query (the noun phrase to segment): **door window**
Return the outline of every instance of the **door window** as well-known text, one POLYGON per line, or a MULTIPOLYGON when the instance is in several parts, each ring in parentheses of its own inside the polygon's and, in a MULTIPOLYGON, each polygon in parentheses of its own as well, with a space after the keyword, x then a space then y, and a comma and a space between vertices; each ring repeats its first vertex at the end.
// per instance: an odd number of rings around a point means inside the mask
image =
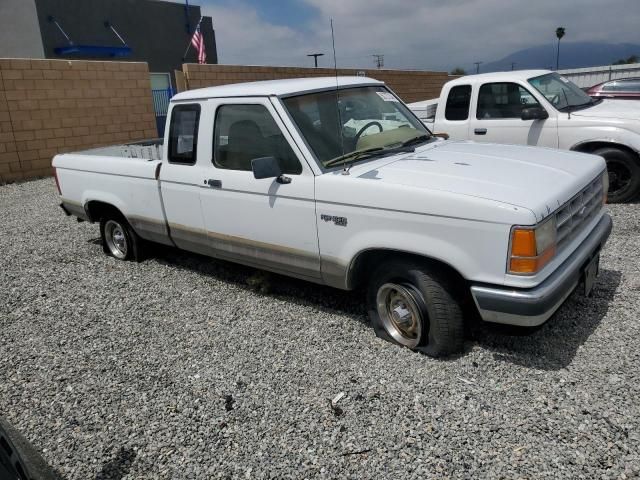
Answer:
POLYGON ((625 91, 640 92, 640 79, 634 79, 630 80, 619 80, 607 83, 602 88, 603 91, 625 91))
POLYGON ((197 148, 198 128, 200 112, 200 104, 189 104, 187 105, 177 105, 172 110, 171 117, 169 141, 169 163, 175 163, 192 165, 196 162, 197 148))
POLYGON ((459 121, 468 119, 471 95, 471 85, 462 85, 451 88, 447 100, 445 112, 445 119, 452 121, 459 121))
POLYGON ((217 168, 247 171, 252 171, 251 160, 262 157, 273 157, 277 159, 284 174, 298 174, 302 173, 302 167, 298 159, 270 113, 264 105, 247 105, 231 104, 220 106, 217 110, 214 131, 214 150, 213 163, 217 168))
POLYGON ((477 110, 476 115, 477 119, 492 119, 521 118, 522 109, 536 106, 540 106, 537 100, 526 89, 519 85, 514 83, 492 83, 482 85, 479 92, 477 110))

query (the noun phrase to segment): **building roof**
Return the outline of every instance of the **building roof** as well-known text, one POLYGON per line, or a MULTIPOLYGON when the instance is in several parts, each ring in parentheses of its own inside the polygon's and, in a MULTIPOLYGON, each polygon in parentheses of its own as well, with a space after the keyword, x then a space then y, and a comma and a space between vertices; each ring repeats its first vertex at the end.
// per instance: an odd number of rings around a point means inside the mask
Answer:
MULTIPOLYGON (((171 101, 180 101, 207 98, 249 96, 277 96, 298 93, 309 91, 330 89, 336 87, 336 77, 313 77, 311 78, 301 78, 229 84, 185 91, 174 96, 171 101)), ((382 85, 383 82, 367 77, 355 76, 338 76, 337 81, 339 87, 345 87, 361 85, 382 85)))

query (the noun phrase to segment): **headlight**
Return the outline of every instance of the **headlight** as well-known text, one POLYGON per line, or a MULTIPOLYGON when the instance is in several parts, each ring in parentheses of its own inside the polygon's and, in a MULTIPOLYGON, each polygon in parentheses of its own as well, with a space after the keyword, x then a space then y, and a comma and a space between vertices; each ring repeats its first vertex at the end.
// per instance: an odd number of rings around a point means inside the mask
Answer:
POLYGON ((603 204, 607 204, 607 199, 609 187, 609 180, 608 171, 605 169, 604 173, 602 177, 603 195, 603 204))
POLYGON ((555 215, 535 227, 523 227, 517 226, 512 228, 510 246, 508 269, 508 273, 523 275, 532 275, 538 273, 554 256, 556 252, 556 220, 555 215))

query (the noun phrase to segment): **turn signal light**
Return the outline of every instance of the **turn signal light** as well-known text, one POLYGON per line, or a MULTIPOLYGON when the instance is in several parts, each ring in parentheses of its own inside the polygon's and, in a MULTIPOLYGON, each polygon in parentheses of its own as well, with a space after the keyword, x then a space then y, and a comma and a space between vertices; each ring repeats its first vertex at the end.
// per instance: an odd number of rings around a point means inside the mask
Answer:
POLYGON ((512 257, 510 261, 510 273, 525 274, 534 274, 540 271, 551 259, 555 254, 555 248, 550 248, 541 255, 530 258, 524 258, 512 257))
POLYGON ((535 231, 531 229, 514 229, 512 233, 512 238, 511 255, 519 257, 532 257, 536 256, 536 248, 535 231))
POLYGON ((523 275, 532 275, 538 273, 554 256, 556 252, 556 224, 555 215, 547 220, 535 227, 513 227, 511 233, 511 237, 508 268, 508 273, 523 275))

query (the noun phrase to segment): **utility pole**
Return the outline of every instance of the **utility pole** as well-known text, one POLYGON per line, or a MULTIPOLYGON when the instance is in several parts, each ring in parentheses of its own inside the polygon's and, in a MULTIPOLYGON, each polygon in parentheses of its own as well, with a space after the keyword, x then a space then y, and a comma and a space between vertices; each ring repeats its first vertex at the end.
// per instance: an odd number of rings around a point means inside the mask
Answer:
POLYGON ((477 75, 480 71, 480 65, 484 62, 478 61, 480 62, 474 62, 474 64, 476 67, 476 73, 477 75))
POLYGON ((516 62, 511 62, 511 71, 513 71, 516 64, 516 62))
POLYGON ((313 57, 314 59, 314 65, 316 69, 318 66, 318 57, 326 55, 323 53, 312 53, 314 54, 310 54, 306 55, 309 57, 313 57))
POLYGON ((374 63, 376 66, 376 68, 381 69, 383 66, 384 68, 384 55, 382 54, 375 54, 371 55, 374 57, 374 63))
POLYGON ((187 34, 191 36, 191 29, 189 15, 189 0, 185 0, 184 12, 185 14, 185 29, 187 34))

